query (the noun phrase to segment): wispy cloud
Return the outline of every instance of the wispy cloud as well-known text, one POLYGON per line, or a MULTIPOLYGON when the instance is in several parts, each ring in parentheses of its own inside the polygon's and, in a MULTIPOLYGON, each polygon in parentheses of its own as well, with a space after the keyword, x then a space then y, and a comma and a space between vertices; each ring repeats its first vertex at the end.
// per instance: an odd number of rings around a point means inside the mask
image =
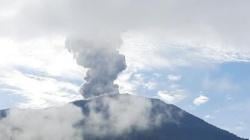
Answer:
POLYGON ((167 103, 168 103, 172 104, 177 103, 183 100, 184 100, 187 95, 186 95, 184 90, 179 90, 169 91, 165 90, 163 91, 159 91, 157 94, 159 98, 167 103))
POLYGON ((169 74, 168 76, 168 80, 173 81, 177 81, 181 80, 182 76, 181 78, 181 75, 177 75, 169 74))
POLYGON ((193 104, 199 106, 208 102, 209 100, 209 98, 207 96, 201 95, 199 96, 193 100, 193 104))

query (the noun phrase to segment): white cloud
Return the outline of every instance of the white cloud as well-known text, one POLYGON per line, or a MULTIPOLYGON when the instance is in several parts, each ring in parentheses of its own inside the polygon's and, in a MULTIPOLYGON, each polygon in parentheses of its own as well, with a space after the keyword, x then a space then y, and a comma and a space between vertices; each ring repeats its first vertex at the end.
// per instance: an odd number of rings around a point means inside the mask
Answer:
POLYGON ((193 100, 193 104, 198 106, 206 103, 210 100, 209 99, 207 96, 201 95, 200 96, 196 98, 193 100))
POLYGON ((178 90, 170 91, 164 90, 162 91, 158 91, 158 93, 157 94, 160 99, 167 103, 174 104, 179 102, 185 99, 186 95, 184 90, 178 90))
POLYGON ((173 118, 172 114, 168 113, 162 117, 162 114, 158 113, 152 115, 152 108, 154 107, 151 101, 145 98, 124 95, 113 98, 108 96, 88 102, 85 107, 85 111, 89 111, 88 114, 84 114, 80 108, 70 104, 59 107, 49 108, 41 110, 20 110, 16 109, 10 110, 8 116, 0 120, 0 139, 6 139, 11 138, 20 140, 49 139, 64 139, 68 140, 72 139, 76 140, 80 140, 84 139, 84 136, 94 136, 98 137, 109 136, 117 136, 129 133, 135 130, 146 130, 160 125, 164 121, 177 123, 179 121, 179 117, 181 117, 182 112, 177 113, 179 116, 173 118))
POLYGON ((148 90, 152 90, 156 88, 157 84, 157 82, 149 81, 145 83, 144 87, 148 89, 148 90))
POLYGON ((136 71, 131 70, 131 67, 129 67, 129 68, 120 74, 120 75, 116 81, 115 81, 119 86, 120 93, 137 94, 137 90, 141 88, 148 90, 153 90, 157 89, 157 87, 158 81, 156 80, 149 79, 145 79, 145 75, 143 73, 139 73, 136 71))
POLYGON ((155 36, 151 34, 136 32, 127 32, 123 37, 124 42, 120 50, 125 55, 127 60, 128 66, 132 67, 136 69, 160 69, 165 68, 172 69, 185 66, 201 67, 199 66, 208 67, 214 64, 218 64, 226 62, 249 61, 250 59, 250 50, 246 50, 237 48, 230 48, 226 46, 222 46, 218 44, 205 44, 193 41, 189 42, 186 42, 180 39, 180 40, 173 41, 167 37, 160 37, 156 35, 155 36))
POLYGON ((18 41, 5 38, 0 38, 0 67, 6 68, 10 68, 19 66, 36 69, 40 71, 44 71, 44 72, 54 76, 59 76, 78 77, 81 72, 81 67, 77 65, 71 54, 64 48, 64 44, 65 40, 62 36, 50 39, 46 38, 38 38, 34 40, 26 41, 18 41))
POLYGON ((11 93, 16 94, 17 94, 26 98, 28 98, 26 102, 19 103, 19 107, 40 108, 48 107, 49 106, 56 105, 72 101, 72 100, 81 99, 81 97, 78 93, 79 85, 75 85, 69 82, 65 81, 61 81, 53 78, 34 75, 26 75, 18 71, 11 71, 11 72, 0 77, 0 82, 17 90, 11 93))
POLYGON ((171 81, 177 81, 181 80, 182 76, 181 75, 177 75, 169 74, 168 76, 168 80, 171 81))
POLYGON ((21 110, 15 109, 11 110, 8 116, 0 121, 0 128, 1 132, 0 135, 0 139, 14 139, 22 140, 45 139, 71 139, 80 140, 81 136, 81 132, 74 128, 74 124, 78 123, 83 117, 80 108, 72 105, 68 105, 61 108, 51 108, 43 110, 21 110))
POLYGON ((83 69, 77 65, 75 61, 71 55, 64 47, 64 38, 58 38, 50 39, 42 38, 30 41, 16 41, 9 39, 4 38, 0 38, 0 84, 1 88, 6 88, 9 90, 14 89, 16 90, 12 90, 11 94, 16 94, 27 99, 26 101, 18 104, 23 107, 40 108, 67 102, 77 99, 79 99, 78 92, 79 87, 79 83, 74 83, 71 81, 81 81, 81 78, 84 73, 83 69))
POLYGON ((89 104, 88 103, 88 108, 90 108, 90 112, 85 127, 87 128, 84 133, 88 134, 89 132, 90 134, 94 132, 95 135, 99 135, 102 136, 108 134, 118 135, 124 133, 129 132, 132 130, 131 128, 142 130, 148 129, 148 128, 160 125, 161 121, 165 119, 171 119, 169 118, 161 118, 161 116, 157 114, 156 113, 154 117, 150 117, 150 112, 152 108, 153 107, 151 102, 147 99, 146 98, 127 95, 123 95, 116 98, 104 97, 102 101, 99 100, 93 101, 89 104), (103 112, 98 111, 95 109, 100 108, 100 104, 103 108, 103 106, 109 110, 106 111, 110 114, 108 118, 104 116, 103 112), (108 128, 110 129, 105 129, 108 128))

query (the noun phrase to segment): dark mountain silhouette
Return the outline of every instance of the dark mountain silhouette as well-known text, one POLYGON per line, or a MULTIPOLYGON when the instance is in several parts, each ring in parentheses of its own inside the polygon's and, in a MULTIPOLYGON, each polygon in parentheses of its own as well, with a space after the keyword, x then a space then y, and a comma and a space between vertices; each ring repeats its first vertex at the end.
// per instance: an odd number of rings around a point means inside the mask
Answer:
POLYGON ((0 120, 5 117, 7 116, 8 109, 7 111, 7 109, 5 110, 0 110, 0 120))
MULTIPOLYGON (((149 111, 149 119, 154 118, 154 116, 160 116, 164 119, 157 125, 153 125, 145 129, 137 129, 136 127, 132 126, 130 131, 124 131, 126 132, 113 135, 112 133, 108 133, 104 135, 98 135, 94 133, 84 134, 82 139, 85 140, 245 140, 240 138, 233 134, 209 124, 206 122, 179 108, 175 105, 167 104, 158 99, 152 99, 146 98, 144 99, 152 104, 149 111), (170 117, 175 121, 168 121, 170 117), (167 117, 168 119, 163 120, 167 117)), ((117 100, 118 104, 124 100, 121 101, 120 99, 127 98, 132 99, 135 101, 145 97, 141 97, 130 95, 113 95, 109 96, 104 96, 95 98, 88 100, 81 100, 73 102, 72 104, 80 108, 84 116, 90 116, 91 109, 99 113, 104 115, 108 120, 111 115, 108 110, 107 106, 105 105, 105 101, 108 97, 108 99, 117 100), (95 104, 94 108, 90 108, 90 104, 94 104, 95 104)), ((79 124, 74 124, 74 127, 79 128, 83 130, 89 128, 85 127, 88 120, 84 120, 78 123, 79 124)), ((8 115, 6 110, 0 112, 0 120, 8 115)), ((128 109, 134 110, 132 109, 137 107, 135 106, 128 106, 128 109)), ((102 129, 109 129, 108 127, 106 128, 105 127, 102 129)), ((143 117, 142 115, 137 117, 143 117)), ((120 104, 124 105, 123 103, 120 104)))

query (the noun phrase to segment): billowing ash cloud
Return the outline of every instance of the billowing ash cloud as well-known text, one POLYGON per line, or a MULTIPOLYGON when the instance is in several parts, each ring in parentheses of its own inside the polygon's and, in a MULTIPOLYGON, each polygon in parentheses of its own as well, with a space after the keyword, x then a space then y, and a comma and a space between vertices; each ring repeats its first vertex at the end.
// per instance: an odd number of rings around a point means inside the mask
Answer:
POLYGON ((85 78, 86 82, 82 87, 81 90, 81 94, 86 98, 97 96, 105 94, 119 94, 118 85, 114 84, 114 80, 117 78, 118 74, 126 68, 125 56, 121 55, 116 48, 118 48, 112 43, 111 43, 103 41, 77 40, 69 40, 66 42, 66 46, 69 51, 72 52, 77 61, 78 64, 88 69, 87 73, 85 78))

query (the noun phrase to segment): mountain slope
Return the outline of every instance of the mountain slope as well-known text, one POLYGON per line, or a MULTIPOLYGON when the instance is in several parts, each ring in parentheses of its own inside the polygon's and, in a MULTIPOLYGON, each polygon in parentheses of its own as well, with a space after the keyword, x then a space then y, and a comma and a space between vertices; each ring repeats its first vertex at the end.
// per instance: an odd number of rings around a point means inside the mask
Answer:
MULTIPOLYGON (((157 99, 148 99, 152 104, 151 110, 150 112, 150 116, 161 116, 164 118, 173 118, 177 119, 173 121, 162 120, 160 125, 156 127, 152 127, 145 130, 135 130, 122 135, 114 136, 109 135, 104 137, 99 138, 95 136, 89 136, 89 139, 97 139, 108 140, 112 139, 127 140, 127 139, 138 140, 138 139, 145 140, 149 139, 150 140, 202 140, 240 140, 242 139, 228 132, 211 125, 200 119, 188 113, 173 105, 167 104, 157 99)), ((96 98, 98 99, 87 101, 77 101, 73 103, 78 106, 82 109, 84 113, 88 112, 88 107, 87 107, 90 102, 98 102, 98 103, 102 102, 102 98, 96 98)), ((130 95, 116 95, 111 98, 118 100, 123 96, 132 96, 130 95)), ((102 111, 104 108, 100 105, 98 110, 102 111)), ((141 97, 132 97, 135 98, 143 98, 141 97)))
POLYGON ((200 119, 188 113, 173 105, 167 104, 157 99, 151 99, 130 95, 111 95, 94 98, 90 100, 84 100, 76 101, 70 104, 60 107, 42 110, 30 111, 18 111, 14 113, 10 113, 6 114, 6 111, 0 113, 2 120, 0 119, 0 139, 4 138, 6 140, 32 140, 37 139, 45 140, 53 138, 55 139, 96 140, 244 140, 228 132, 211 125, 200 119), (5 125, 7 124, 12 126, 10 127, 5 125), (19 121, 15 121, 17 117, 19 121), (14 127, 16 131, 12 131, 14 127), (28 119, 29 116, 33 116, 28 119))

